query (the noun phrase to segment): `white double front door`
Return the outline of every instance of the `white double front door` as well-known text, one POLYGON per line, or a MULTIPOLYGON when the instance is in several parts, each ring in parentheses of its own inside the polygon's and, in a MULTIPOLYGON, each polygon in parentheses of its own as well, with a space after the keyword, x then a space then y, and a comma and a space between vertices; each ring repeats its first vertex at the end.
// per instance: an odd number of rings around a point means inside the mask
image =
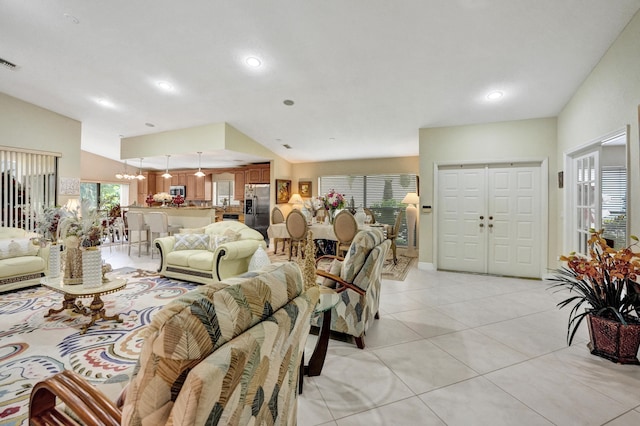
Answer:
POLYGON ((541 248, 546 239, 541 233, 541 194, 540 165, 498 165, 438 167, 438 269, 512 276, 540 278, 541 274, 541 248))

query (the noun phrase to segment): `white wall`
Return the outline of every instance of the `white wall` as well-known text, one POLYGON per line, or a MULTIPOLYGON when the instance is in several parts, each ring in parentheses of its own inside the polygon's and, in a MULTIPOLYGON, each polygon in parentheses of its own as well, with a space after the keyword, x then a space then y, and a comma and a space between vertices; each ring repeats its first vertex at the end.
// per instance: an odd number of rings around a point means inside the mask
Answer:
MULTIPOLYGON (((558 168, 564 168, 563 155, 582 145, 598 139, 617 130, 630 126, 629 166, 630 176, 629 220, 631 235, 637 235, 640 231, 640 197, 635 191, 640 185, 638 109, 640 101, 640 11, 634 17, 558 116, 558 168)), ((563 231, 562 214, 557 219, 559 232, 563 231)), ((561 207, 563 193, 558 193, 558 201, 561 207)))
MULTIPOLYGON (((81 126, 80 122, 10 96, 0 92, 0 145, 31 150, 54 152, 61 154, 58 177, 81 179, 80 159, 81 133, 81 126)), ((69 197, 58 195, 58 204, 64 204, 69 197)))
POLYGON ((549 233, 540 237, 549 245, 549 261, 558 255, 551 248, 556 246, 556 221, 551 219, 557 216, 557 204, 554 199, 557 189, 556 146, 557 123, 555 118, 538 119, 449 127, 420 129, 419 133, 421 205, 430 205, 434 207, 431 213, 420 213, 419 244, 419 260, 421 264, 434 264, 433 241, 433 212, 437 209, 434 198, 434 163, 475 162, 480 164, 505 161, 549 160, 549 233))

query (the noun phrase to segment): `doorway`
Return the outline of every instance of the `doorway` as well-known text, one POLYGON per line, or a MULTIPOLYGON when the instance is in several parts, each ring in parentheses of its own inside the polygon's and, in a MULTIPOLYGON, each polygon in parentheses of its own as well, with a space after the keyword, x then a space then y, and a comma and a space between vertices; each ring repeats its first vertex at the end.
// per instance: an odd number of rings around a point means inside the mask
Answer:
POLYGON ((438 208, 437 228, 438 232, 437 249, 438 269, 499 275, 541 278, 543 250, 547 242, 542 231, 544 211, 541 163, 500 163, 498 164, 439 166, 437 173, 438 208))

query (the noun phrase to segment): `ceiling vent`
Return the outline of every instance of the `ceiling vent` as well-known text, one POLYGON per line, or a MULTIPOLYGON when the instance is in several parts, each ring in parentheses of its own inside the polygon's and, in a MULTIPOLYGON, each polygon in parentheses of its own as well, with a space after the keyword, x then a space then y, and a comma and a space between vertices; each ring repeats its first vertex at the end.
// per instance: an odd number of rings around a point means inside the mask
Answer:
POLYGON ((11 70, 15 70, 17 68, 16 64, 14 64, 4 59, 0 58, 0 65, 1 65, 11 70))
POLYGON ((292 148, 291 146, 287 144, 285 144, 281 145, 287 149, 292 149, 292 148))

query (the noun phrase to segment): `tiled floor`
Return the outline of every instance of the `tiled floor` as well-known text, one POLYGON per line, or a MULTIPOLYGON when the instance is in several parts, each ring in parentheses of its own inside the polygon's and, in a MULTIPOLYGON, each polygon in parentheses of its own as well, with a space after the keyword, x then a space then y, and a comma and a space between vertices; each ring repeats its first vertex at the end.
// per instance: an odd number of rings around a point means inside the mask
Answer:
MULTIPOLYGON (((413 269, 404 282, 383 280, 379 319, 367 332, 365 350, 358 350, 354 344, 331 340, 322 375, 305 379, 304 390, 298 402, 298 425, 307 425, 581 425, 640 426, 640 366, 622 366, 588 354, 586 329, 581 330, 572 347, 567 347, 565 338, 568 311, 560 311, 554 306, 563 296, 549 291, 546 284, 540 281, 429 271, 413 269)), ((103 257, 115 267, 130 266, 146 269, 157 269, 158 260, 145 255, 128 257, 125 250, 103 248, 103 257)), ((309 336, 306 353, 312 352, 316 336, 309 336)))

